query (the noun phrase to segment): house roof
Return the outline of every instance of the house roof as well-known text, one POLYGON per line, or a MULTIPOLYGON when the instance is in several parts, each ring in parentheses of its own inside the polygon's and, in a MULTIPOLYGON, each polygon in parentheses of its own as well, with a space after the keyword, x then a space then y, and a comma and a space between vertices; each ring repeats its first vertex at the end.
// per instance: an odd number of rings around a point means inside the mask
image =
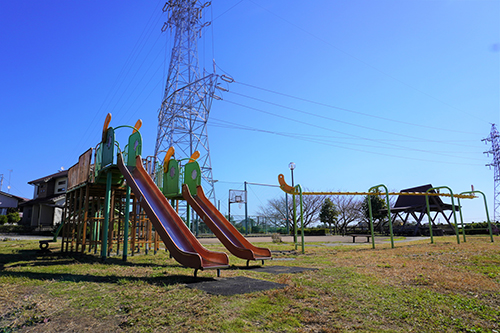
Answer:
POLYGON ((58 193, 60 194, 55 194, 51 196, 47 197, 33 199, 22 203, 21 202, 20 206, 29 206, 37 204, 53 204, 63 198, 65 198, 65 194, 62 194, 58 193))
POLYGON ((50 181, 51 179, 56 178, 66 177, 68 173, 68 170, 64 170, 59 172, 40 178, 29 182, 27 183, 33 185, 37 184, 50 181))
POLYGON ((1 195, 12 198, 17 199, 19 201, 28 201, 31 199, 26 198, 13 195, 12 194, 0 191, 0 195, 1 195))

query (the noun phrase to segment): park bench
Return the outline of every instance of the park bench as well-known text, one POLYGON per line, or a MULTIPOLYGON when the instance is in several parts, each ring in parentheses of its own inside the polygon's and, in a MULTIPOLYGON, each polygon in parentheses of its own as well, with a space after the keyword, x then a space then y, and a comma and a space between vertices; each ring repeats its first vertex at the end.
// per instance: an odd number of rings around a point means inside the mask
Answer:
POLYGON ((366 243, 367 242, 371 241, 370 240, 371 235, 369 234, 350 234, 347 236, 352 236, 353 238, 353 243, 355 243, 356 236, 357 237, 366 237, 367 239, 366 243))

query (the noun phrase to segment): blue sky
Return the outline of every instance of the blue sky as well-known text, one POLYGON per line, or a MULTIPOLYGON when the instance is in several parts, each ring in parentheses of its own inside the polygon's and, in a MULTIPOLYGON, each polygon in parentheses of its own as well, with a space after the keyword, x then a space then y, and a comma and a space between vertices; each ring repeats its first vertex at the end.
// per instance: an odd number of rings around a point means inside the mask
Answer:
MULTIPOLYGON (((361 191, 382 183, 395 190, 431 183, 435 186, 449 186, 457 193, 470 190, 471 184, 488 195, 489 206, 493 208, 493 171, 484 166, 492 160, 482 153, 490 148, 480 140, 489 135, 491 124, 500 122, 500 0, 313 1, 309 2, 249 0, 238 1, 214 0, 205 15, 214 22, 204 33, 199 43, 200 66, 210 70, 214 58, 220 75, 226 73, 236 80, 223 86, 230 90, 213 103, 208 127, 213 174, 222 211, 227 212, 228 189, 243 189, 243 181, 276 185, 278 173, 284 173, 290 183, 288 163, 296 162, 295 181, 308 189, 318 191, 338 190, 361 191)), ((144 155, 152 155, 156 139, 157 111, 160 105, 173 35, 160 32, 165 18, 162 1, 19 1, 0 2, 1 74, 0 79, 3 153, 0 158, 0 173, 5 176, 2 191, 6 191, 10 179, 11 194, 32 198, 32 188, 27 182, 72 166, 82 152, 98 143, 105 115, 110 111, 113 115, 112 125, 133 124, 140 117, 143 121, 144 155)), ((250 185, 249 190, 249 210, 252 215, 269 199, 284 195, 279 189, 250 185)), ((481 200, 464 201, 465 220, 484 220, 481 200)), ((231 213, 242 214, 244 210, 233 204, 231 213)))

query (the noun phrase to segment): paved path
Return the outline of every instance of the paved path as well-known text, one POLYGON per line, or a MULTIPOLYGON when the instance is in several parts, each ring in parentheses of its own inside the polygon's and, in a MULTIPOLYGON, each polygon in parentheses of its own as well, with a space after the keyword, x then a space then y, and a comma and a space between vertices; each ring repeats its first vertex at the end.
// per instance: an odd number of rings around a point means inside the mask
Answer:
MULTIPOLYGON (((366 237, 356 237, 356 243, 353 243, 352 236, 347 235, 345 236, 339 236, 335 235, 333 236, 304 236, 305 243, 322 243, 327 246, 346 245, 360 245, 367 244, 366 240, 366 237)), ((248 240, 252 243, 272 242, 271 235, 267 236, 247 237, 248 240)), ((200 243, 205 244, 220 244, 220 241, 216 238, 199 238, 200 243)), ((377 244, 390 243, 390 236, 375 236, 375 243, 377 244)), ((430 239, 427 237, 405 237, 405 240, 396 240, 393 242, 410 242, 412 241, 430 239)), ((283 242, 293 243, 293 236, 282 236, 281 238, 283 242)), ((301 238, 299 235, 298 241, 300 244, 301 238)), ((371 244, 371 241, 368 244, 371 244)))
MULTIPOLYGON (((311 243, 322 243, 326 246, 356 245, 371 244, 371 241, 366 243, 366 237, 357 237, 355 243, 352 242, 352 237, 348 235, 344 236, 339 236, 335 235, 333 236, 305 236, 304 239, 306 244, 311 243)), ((49 240, 53 238, 51 236, 31 235, 4 234, 0 234, 0 240, 49 240)), ((252 243, 259 243, 272 242, 272 238, 271 235, 268 236, 246 237, 252 243)), ((210 238, 199 238, 200 243, 205 244, 221 244, 217 238, 214 237, 210 238)), ((407 242, 429 239, 429 237, 405 237, 405 240, 395 240, 394 243, 407 242)), ((390 236, 375 236, 375 243, 377 244, 390 243, 390 236)), ((283 242, 293 243, 293 236, 281 236, 283 242)), ((301 238, 299 235, 298 241, 300 244, 301 238)))
POLYGON ((0 241, 5 240, 49 240, 53 238, 53 236, 33 235, 23 235, 7 233, 0 233, 0 241))

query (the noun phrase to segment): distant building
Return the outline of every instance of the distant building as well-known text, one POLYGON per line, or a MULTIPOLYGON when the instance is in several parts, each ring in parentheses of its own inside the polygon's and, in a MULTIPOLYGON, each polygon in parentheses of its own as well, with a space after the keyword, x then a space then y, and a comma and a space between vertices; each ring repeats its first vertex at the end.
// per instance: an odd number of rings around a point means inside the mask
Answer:
POLYGON ((68 171, 64 170, 54 174, 28 182, 28 184, 34 185, 34 192, 33 199, 22 204, 23 210, 23 217, 20 223, 29 226, 43 228, 41 227, 53 226, 61 222, 63 210, 65 202, 68 179, 68 171))
POLYGON ((9 208, 18 209, 20 205, 21 204, 28 201, 29 199, 24 198, 0 191, 0 215, 7 215, 8 211, 9 208))

